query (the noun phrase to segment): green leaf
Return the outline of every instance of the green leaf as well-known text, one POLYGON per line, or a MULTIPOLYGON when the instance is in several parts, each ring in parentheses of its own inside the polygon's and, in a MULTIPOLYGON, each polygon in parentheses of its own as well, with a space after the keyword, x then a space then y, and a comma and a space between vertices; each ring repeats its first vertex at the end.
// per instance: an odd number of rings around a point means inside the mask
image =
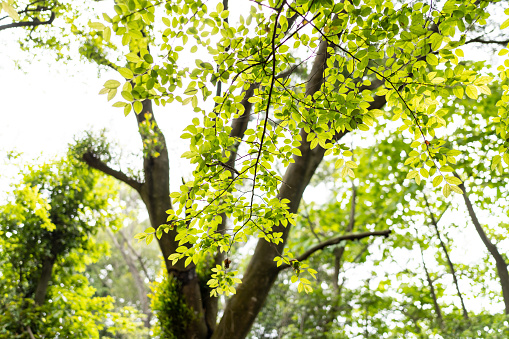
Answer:
POLYGON ((344 159, 340 158, 335 162, 335 168, 337 169, 343 166, 344 163, 344 159))
POLYGON ((124 102, 119 101, 115 103, 111 106, 116 107, 125 107, 126 105, 130 105, 128 104, 127 104, 124 102))
POLYGON ((154 238, 154 234, 150 234, 144 239, 146 240, 146 244, 149 245, 152 241, 154 238))
POLYGON ((457 98, 462 99, 463 99, 464 91, 465 90, 461 87, 457 86, 455 87, 453 87, 453 93, 457 98))
POLYGON ((503 161, 508 165, 509 165, 509 155, 508 153, 504 153, 503 157, 503 161))
POLYGON ((358 166, 355 162, 350 160, 351 161, 347 161, 345 165, 347 166, 345 167, 353 168, 357 168, 358 166))
POLYGON ((111 29, 110 27, 106 27, 103 32, 103 37, 106 42, 110 42, 111 34, 111 29))
POLYGON ((116 88, 111 90, 108 93, 107 100, 109 101, 113 99, 116 95, 117 94, 117 90, 116 88))
POLYGON ((148 63, 150 64, 153 63, 153 57, 149 54, 145 54, 144 56, 143 54, 143 59, 148 63))
POLYGON ((131 92, 126 91, 122 91, 121 94, 124 99, 131 102, 132 101, 134 101, 134 99, 131 93, 131 92))
POLYGON ((446 79, 442 77, 435 77, 432 81, 431 79, 431 83, 434 84, 439 84, 445 81, 446 79))
POLYGON ((128 104, 124 107, 124 115, 126 116, 130 113, 131 109, 132 106, 128 104))
POLYGON ((436 187, 440 185, 443 180, 443 176, 439 175, 437 175, 433 180, 432 185, 433 183, 433 187, 436 187))
POLYGON ((118 88, 121 84, 119 81, 115 80, 109 80, 105 82, 104 87, 110 89, 114 89, 118 88))
POLYGON ((509 19, 505 20, 507 21, 504 21, 500 27, 500 29, 504 29, 508 27, 509 27, 509 19))
POLYGON ((477 99, 478 97, 478 92, 477 88, 473 85, 468 85, 466 89, 466 93, 469 98, 473 99, 477 99))
POLYGON ((495 155, 493 158, 491 168, 493 170, 497 167, 500 162, 501 162, 502 158, 500 155, 495 155))
POLYGON ((139 101, 135 101, 133 104, 134 111, 138 114, 141 112, 143 108, 143 104, 139 101))
POLYGON ((459 185, 463 182, 460 179, 454 176, 448 176, 445 178, 448 183, 451 184, 455 185, 459 185))
POLYGON ((99 22, 89 22, 88 26, 93 29, 100 31, 104 30, 105 29, 105 25, 99 22))
POLYGON ((445 184, 447 185, 444 185, 443 192, 444 196, 447 197, 450 195, 451 191, 451 186, 449 184, 445 184))
POLYGON ((427 63, 431 65, 435 66, 439 64, 439 61, 437 57, 433 54, 427 54, 426 59, 427 63))
POLYGON ((297 156, 302 156, 302 154, 300 150, 301 149, 295 148, 293 150, 292 148, 292 153, 297 156))
POLYGON ((5 12, 15 21, 19 21, 20 19, 20 17, 16 10, 6 1, 2 2, 2 7, 5 12))
POLYGON ((102 88, 99 93, 99 95, 101 95, 109 93, 110 89, 106 88, 102 88))
POLYGON ((459 188, 459 187, 455 185, 451 185, 451 190, 456 193, 461 194, 465 193, 459 188))
POLYGON ((132 79, 134 76, 133 72, 130 69, 126 68, 122 68, 118 69, 118 71, 124 78, 128 79, 132 79))

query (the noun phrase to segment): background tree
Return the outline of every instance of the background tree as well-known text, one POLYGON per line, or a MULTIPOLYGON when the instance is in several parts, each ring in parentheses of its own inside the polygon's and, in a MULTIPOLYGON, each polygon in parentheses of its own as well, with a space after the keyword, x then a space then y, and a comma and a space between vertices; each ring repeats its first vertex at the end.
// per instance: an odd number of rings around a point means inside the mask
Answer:
POLYGON ((40 166, 27 167, 23 172, 23 179, 16 185, 9 202, 0 208, 1 246, 0 263, 2 274, 0 278, 0 288, 2 295, 0 325, 2 338, 32 338, 41 336, 54 337, 59 336, 98 337, 101 330, 107 337, 124 332, 139 333, 139 314, 135 309, 127 307, 118 313, 113 312, 113 297, 94 297, 95 292, 84 275, 85 265, 98 260, 108 249, 102 245, 96 243, 93 237, 99 229, 117 221, 108 209, 108 200, 112 198, 111 182, 73 160, 62 160, 40 166))

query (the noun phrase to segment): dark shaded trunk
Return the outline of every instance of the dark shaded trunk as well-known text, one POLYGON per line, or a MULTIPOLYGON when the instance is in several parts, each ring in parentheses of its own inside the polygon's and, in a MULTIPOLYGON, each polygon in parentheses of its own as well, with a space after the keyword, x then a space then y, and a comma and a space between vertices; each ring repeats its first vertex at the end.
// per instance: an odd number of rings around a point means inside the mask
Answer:
MULTIPOLYGON (((142 142, 149 138, 156 138, 159 144, 157 148, 151 149, 144 144, 144 168, 145 180, 139 192, 148 212, 151 225, 155 229, 167 222, 167 210, 171 208, 171 203, 169 181, 169 161, 167 148, 164 136, 157 124, 153 115, 152 104, 151 100, 144 100, 142 112, 136 116, 142 142)), ((175 277, 181 287, 181 292, 189 308, 193 310, 194 317, 187 329, 187 338, 207 338, 207 332, 198 277, 193 262, 185 268, 183 259, 174 265, 167 259, 178 248, 178 243, 174 241, 176 229, 167 233, 163 232, 161 237, 158 241, 168 274, 175 277)))
POLYGON ((53 266, 55 262, 55 258, 51 257, 48 257, 43 260, 41 271, 41 274, 38 281, 34 295, 34 300, 36 304, 40 306, 44 304, 49 284, 52 278, 52 272, 53 266))
POLYGON ((462 184, 458 186, 463 190, 463 197, 470 217, 475 228, 483 243, 486 247, 493 258, 495 259, 497 272, 498 274, 502 290, 504 304, 505 306, 505 313, 509 315, 509 273, 507 268, 507 264, 503 257, 498 250, 495 244, 490 241, 483 229, 478 219, 468 196, 465 185, 462 184))
MULTIPOLYGON (((83 159, 88 165, 129 185, 139 193, 146 207, 151 225, 155 229, 168 221, 166 211, 171 208, 169 180, 169 161, 167 148, 164 136, 159 128, 153 115, 152 104, 151 100, 144 100, 142 112, 136 116, 140 136, 143 144, 144 158, 143 170, 144 174, 144 181, 140 182, 124 173, 118 170, 114 170, 91 150, 83 154, 83 159)), ((166 270, 169 276, 173 276, 177 281, 186 304, 193 312, 193 317, 186 331, 186 338, 198 339, 207 338, 208 332, 203 308, 200 288, 195 265, 192 263, 185 268, 184 261, 178 261, 175 266, 167 259, 178 248, 178 243, 174 241, 177 231, 173 229, 167 233, 163 232, 161 238, 157 239, 164 261, 166 270)))

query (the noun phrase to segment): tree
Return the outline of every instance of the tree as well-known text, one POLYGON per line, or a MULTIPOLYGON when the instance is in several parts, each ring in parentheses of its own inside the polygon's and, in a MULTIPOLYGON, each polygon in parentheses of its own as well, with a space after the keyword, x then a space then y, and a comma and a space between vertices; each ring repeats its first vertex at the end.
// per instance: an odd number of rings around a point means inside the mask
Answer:
MULTIPOLYGON (((140 194, 149 212, 152 227, 139 236, 149 242, 156 236, 164 257, 167 274, 177 282, 171 284, 183 298, 182 305, 194 315, 184 330, 186 337, 243 337, 247 334, 274 282, 284 268, 293 270, 292 280, 300 280, 298 289, 311 290, 306 275, 315 273, 283 249, 292 243, 290 233, 303 193, 325 156, 335 155, 334 161, 343 177, 357 175, 367 162, 358 168, 345 139, 352 135, 366 135, 376 130, 375 120, 391 119, 402 123, 400 132, 408 130, 413 139, 404 164, 412 169, 407 176, 418 184, 432 176, 433 186, 441 186, 446 197, 453 191, 460 193, 461 180, 446 174, 453 169, 458 153, 445 139, 436 137, 448 121, 442 99, 452 95, 477 99, 480 93, 490 93, 487 83, 491 81, 478 70, 470 70, 461 61, 465 52, 457 48, 463 44, 496 41, 478 34, 488 16, 486 1, 469 2, 451 1, 440 4, 418 2, 412 5, 377 1, 263 1, 237 22, 231 17, 227 0, 218 4, 214 11, 202 2, 180 1, 171 4, 145 1, 118 1, 114 16, 103 16, 111 24, 91 23, 97 33, 86 34, 73 30, 83 41, 81 52, 89 59, 118 70, 127 80, 120 93, 127 102, 115 103, 128 113, 134 107, 144 147, 143 176, 136 177, 114 168, 105 142, 88 139, 79 144, 83 161, 129 185, 140 194), (173 207, 169 198, 169 164, 165 140, 155 120, 151 102, 163 105, 173 101, 190 104, 198 114, 182 137, 191 141, 191 150, 184 155, 197 166, 194 177, 173 194, 173 207), (234 273, 229 269, 236 242, 253 236, 261 238, 243 276, 243 282, 226 306, 220 324, 216 329, 217 298, 207 298, 204 292, 233 292, 234 273), (204 286, 195 265, 206 261, 207 253, 215 258, 209 286, 204 286), (180 64, 184 52, 199 52, 205 60, 196 60, 196 69, 180 64), (160 36, 156 29, 156 6, 164 7, 163 24, 167 27, 160 36), (115 48, 125 46, 126 62, 115 62, 115 48), (191 39, 194 45, 186 50, 185 44, 191 39), (122 43, 112 40, 118 35, 122 43)), ((297 258, 304 259, 341 239, 336 233, 319 245, 309 244, 297 258)), ((507 99, 501 98, 498 134, 505 140, 505 110, 507 99)), ((111 79, 102 91, 110 100, 118 93, 121 83, 111 79)), ((340 265, 344 251, 339 249, 334 258, 340 265)), ((493 162, 498 169, 501 165, 502 154, 493 162)))
MULTIPOLYGON (((164 257, 168 275, 176 280, 185 305, 194 315, 181 337, 243 338, 248 333, 282 267, 291 267, 300 290, 311 291, 307 275, 315 272, 285 249, 305 189, 325 156, 335 155, 343 177, 354 177, 358 164, 349 159, 353 153, 342 141, 346 136, 372 130, 377 119, 388 117, 401 123, 400 131, 408 130, 414 139, 404 165, 411 167, 407 177, 419 183, 432 177, 433 186, 441 186, 446 197, 453 191, 461 194, 461 180, 450 174, 460 152, 444 146, 447 141, 436 136, 446 123, 440 99, 452 95, 477 99, 480 93, 490 94, 487 84, 491 79, 474 70, 467 70, 460 60, 464 53, 459 47, 468 41, 483 40, 472 36, 472 29, 484 24, 489 15, 485 8, 492 2, 447 1, 442 6, 419 2, 413 5, 376 1, 266 1, 252 7, 249 14, 232 24, 228 1, 218 3, 215 9, 202 2, 177 1, 173 4, 133 0, 116 3, 114 16, 103 16, 109 24, 91 23, 106 45, 115 34, 122 38, 122 45, 127 46, 125 65, 115 66, 126 80, 120 91, 120 81, 108 80, 102 92, 111 100, 119 91, 126 102, 114 103, 127 114, 134 108, 144 148, 143 179, 133 177, 110 166, 108 150, 90 140, 83 141, 83 160, 89 165, 126 183, 139 193, 148 210, 152 226, 138 237, 149 242, 156 236, 164 257), (174 101, 192 105, 197 116, 181 138, 190 139, 191 149, 183 155, 196 165, 193 178, 170 196, 168 155, 164 137, 155 120, 152 103, 163 105, 174 101), (213 294, 236 292, 229 300, 216 328, 217 298, 204 298, 195 266, 205 254, 213 255, 215 263, 209 284, 213 294), (230 252, 237 241, 245 241, 252 236, 261 237, 238 288, 234 289, 236 271, 230 270, 230 252), (204 60, 196 59, 194 68, 179 65, 183 51, 204 55, 204 60), (166 28, 160 36, 152 29, 157 24, 155 7, 164 5, 165 16, 161 19, 166 28), (306 79, 302 79, 295 70, 309 66, 306 79), (279 175, 275 168, 283 169, 285 175, 279 175), (186 50, 187 41, 192 41, 192 46, 186 50), (380 109, 389 106, 390 114, 380 109), (163 44, 154 44, 161 37, 163 44)), ((335 241, 326 240, 297 258, 304 259, 335 241)))
POLYGON ((98 337, 101 330, 110 335, 124 331, 135 331, 139 324, 135 320, 139 316, 133 308, 125 308, 120 313, 113 312, 113 299, 109 297, 94 297, 95 292, 84 275, 85 263, 96 261, 105 253, 106 248, 95 242, 92 237, 98 229, 116 222, 108 209, 108 201, 113 194, 107 180, 75 161, 61 160, 39 166, 31 166, 24 170, 22 180, 15 188, 8 203, 0 207, 0 231, 2 235, 0 261, 2 274, 0 278, 0 291, 4 297, 0 305, 1 313, 0 320, 2 337, 32 338, 40 336, 54 337, 63 336, 98 337))

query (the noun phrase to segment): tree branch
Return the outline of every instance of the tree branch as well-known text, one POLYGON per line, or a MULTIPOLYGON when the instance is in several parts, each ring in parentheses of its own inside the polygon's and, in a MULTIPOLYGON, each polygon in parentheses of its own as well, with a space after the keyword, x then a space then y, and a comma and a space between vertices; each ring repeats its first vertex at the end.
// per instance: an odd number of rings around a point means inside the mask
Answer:
MULTIPOLYGON (((458 185, 463 192, 463 196, 468 213, 477 232, 483 243, 494 259, 496 264, 497 273, 500 281, 503 297, 505 308, 505 313, 509 315, 509 274, 506 261, 499 251, 495 244, 491 242, 480 223, 468 195, 464 181, 462 184, 458 185)), ((454 175, 461 180, 460 176, 455 171, 454 175)))
POLYGON ((509 42, 509 40, 485 40, 480 36, 478 37, 477 37, 465 42, 465 44, 473 43, 490 44, 495 44, 500 45, 504 47, 506 47, 509 42))
POLYGON ((98 158, 90 151, 83 154, 82 159, 87 165, 100 171, 115 178, 116 179, 121 181, 132 187, 134 189, 139 193, 141 192, 142 183, 141 183, 134 179, 130 177, 121 171, 115 170, 111 168, 105 163, 98 158))
MULTIPOLYGON (((358 233, 353 233, 340 236, 325 241, 312 247, 295 259, 299 261, 303 261, 307 259, 311 256, 316 252, 325 248, 339 243, 344 240, 357 240, 368 237, 373 236, 381 236, 388 237, 392 230, 381 230, 383 231, 378 231, 358 233)), ((279 267, 278 268, 279 271, 286 269, 290 267, 290 265, 286 264, 279 267)))
POLYGON ((22 27, 35 27, 41 25, 47 25, 52 24, 56 16, 55 12, 51 12, 51 14, 50 18, 46 21, 41 21, 37 19, 34 19, 34 21, 16 22, 0 26, 0 31, 11 28, 22 27))

